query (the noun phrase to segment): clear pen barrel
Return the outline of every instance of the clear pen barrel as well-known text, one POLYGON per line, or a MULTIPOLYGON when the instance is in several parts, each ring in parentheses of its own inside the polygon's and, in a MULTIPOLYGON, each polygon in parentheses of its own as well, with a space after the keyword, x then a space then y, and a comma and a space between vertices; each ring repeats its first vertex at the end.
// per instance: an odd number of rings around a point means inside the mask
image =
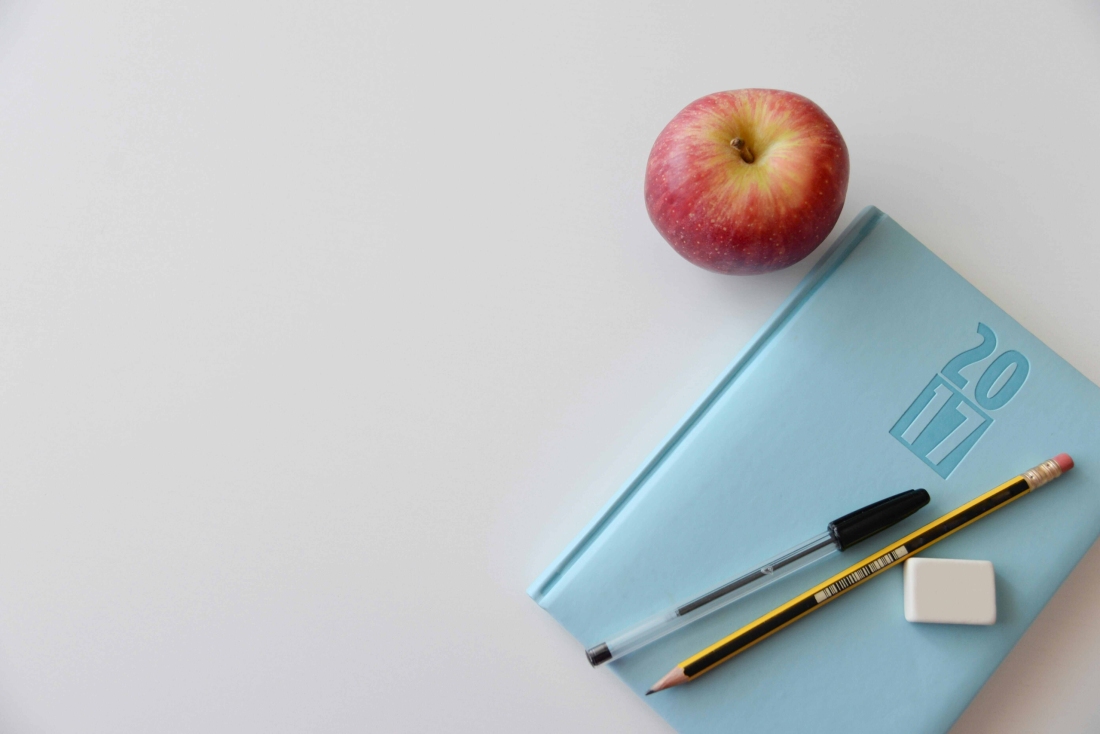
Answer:
POLYGON ((766 561, 756 569, 729 580, 715 588, 670 610, 650 618, 605 643, 612 658, 616 659, 640 648, 777 580, 819 560, 839 550, 833 536, 827 531, 766 561))

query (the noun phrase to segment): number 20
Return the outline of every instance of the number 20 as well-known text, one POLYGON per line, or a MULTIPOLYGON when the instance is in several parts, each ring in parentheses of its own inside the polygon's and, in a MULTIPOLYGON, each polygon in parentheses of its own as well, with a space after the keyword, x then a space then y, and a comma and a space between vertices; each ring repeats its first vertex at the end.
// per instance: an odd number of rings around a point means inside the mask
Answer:
MULTIPOLYGON (((1030 367, 1029 360, 1017 351, 1008 350, 996 358, 986 369, 978 380, 974 392, 975 401, 983 408, 994 411, 1004 406, 1015 396, 1027 377, 1030 367)), ((994 352, 997 344, 997 338, 993 331, 985 324, 979 323, 977 330, 983 341, 979 345, 961 353, 948 362, 942 370, 943 376, 961 389, 968 384, 968 380, 960 374, 960 370, 971 364, 981 361, 994 352)))

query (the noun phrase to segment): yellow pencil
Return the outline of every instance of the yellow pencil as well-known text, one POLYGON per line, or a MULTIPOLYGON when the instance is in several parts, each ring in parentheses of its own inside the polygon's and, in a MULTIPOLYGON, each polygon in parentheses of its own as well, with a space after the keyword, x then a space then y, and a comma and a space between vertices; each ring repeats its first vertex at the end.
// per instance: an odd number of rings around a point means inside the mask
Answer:
POLYGON ((1073 460, 1066 454, 1060 454, 961 506, 816 586, 677 665, 648 691, 646 695, 689 682, 855 587, 962 528, 1056 478, 1073 467, 1073 460))

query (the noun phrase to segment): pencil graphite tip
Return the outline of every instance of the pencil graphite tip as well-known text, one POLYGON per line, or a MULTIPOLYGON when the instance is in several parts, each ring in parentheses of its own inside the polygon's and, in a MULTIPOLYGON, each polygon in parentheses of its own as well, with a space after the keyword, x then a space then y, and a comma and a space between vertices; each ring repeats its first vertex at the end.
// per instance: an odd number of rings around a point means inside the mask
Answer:
POLYGON ((653 693, 688 682, 689 678, 684 673, 682 667, 676 667, 657 682, 656 682, 646 694, 647 696, 653 693))
POLYGON ((654 693, 656 691, 655 690, 651 688, 645 694, 645 696, 648 696, 654 693))

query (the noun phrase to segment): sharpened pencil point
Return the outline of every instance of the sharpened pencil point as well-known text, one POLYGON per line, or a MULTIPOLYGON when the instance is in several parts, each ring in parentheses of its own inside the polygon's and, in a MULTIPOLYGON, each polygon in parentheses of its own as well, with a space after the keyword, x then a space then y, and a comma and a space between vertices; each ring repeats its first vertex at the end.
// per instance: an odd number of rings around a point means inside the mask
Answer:
POLYGON ((646 696, 653 694, 655 691, 655 690, 651 688, 645 693, 645 697, 646 696))
POLYGON ((646 695, 688 682, 690 680, 684 673, 682 668, 678 666, 672 670, 661 679, 653 685, 646 695))

